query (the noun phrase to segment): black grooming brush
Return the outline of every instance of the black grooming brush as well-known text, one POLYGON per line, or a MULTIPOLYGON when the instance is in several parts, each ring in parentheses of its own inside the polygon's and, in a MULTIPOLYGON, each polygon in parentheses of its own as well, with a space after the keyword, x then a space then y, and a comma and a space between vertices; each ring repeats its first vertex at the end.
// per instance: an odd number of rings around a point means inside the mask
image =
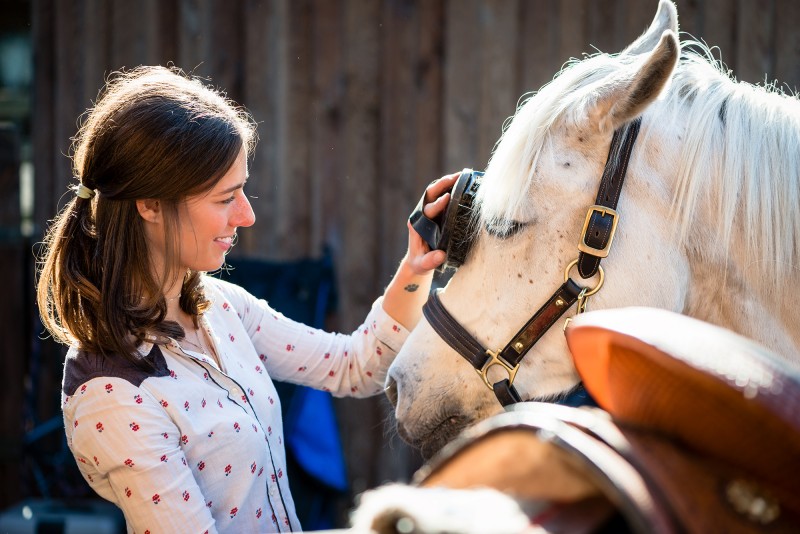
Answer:
POLYGON ((446 262, 438 270, 443 271, 447 268, 457 268, 464 262, 472 244, 472 212, 475 199, 483 173, 469 169, 463 169, 451 192, 451 198, 444 213, 432 220, 425 216, 422 212, 425 196, 424 195, 411 215, 409 219, 414 228, 432 249, 444 250, 447 255, 446 262))

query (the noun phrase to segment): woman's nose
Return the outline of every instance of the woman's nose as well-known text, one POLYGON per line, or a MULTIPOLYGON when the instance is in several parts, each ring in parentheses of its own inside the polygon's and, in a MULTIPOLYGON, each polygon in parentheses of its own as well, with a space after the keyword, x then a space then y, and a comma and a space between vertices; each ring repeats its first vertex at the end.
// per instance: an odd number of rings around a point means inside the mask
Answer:
POLYGON ((249 200, 245 194, 242 194, 237 203, 237 209, 235 215, 235 219, 230 226, 243 227, 248 227, 254 224, 255 220, 255 215, 249 200))

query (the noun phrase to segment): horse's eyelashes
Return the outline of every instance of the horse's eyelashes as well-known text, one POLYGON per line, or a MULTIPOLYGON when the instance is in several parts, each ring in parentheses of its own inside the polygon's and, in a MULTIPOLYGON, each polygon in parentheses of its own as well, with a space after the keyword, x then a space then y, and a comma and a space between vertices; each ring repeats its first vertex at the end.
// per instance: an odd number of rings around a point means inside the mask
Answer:
POLYGON ((525 228, 526 223, 515 221, 498 220, 487 222, 485 228, 488 234, 499 239, 507 239, 518 233, 525 228))

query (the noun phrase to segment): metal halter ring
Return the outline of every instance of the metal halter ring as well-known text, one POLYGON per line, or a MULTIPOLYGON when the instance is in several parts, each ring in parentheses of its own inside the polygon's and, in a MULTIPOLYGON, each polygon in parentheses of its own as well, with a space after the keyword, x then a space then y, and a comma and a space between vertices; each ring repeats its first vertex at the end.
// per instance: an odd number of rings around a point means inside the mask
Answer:
POLYGON ((488 370, 494 366, 499 366, 506 370, 508 374, 509 386, 513 384, 517 372, 519 368, 519 363, 513 366, 512 366, 500 357, 500 351, 495 351, 487 350, 486 353, 489 359, 484 364, 481 369, 476 369, 486 385, 490 390, 494 389, 488 378, 488 370))
MULTIPOLYGON (((591 296, 598 292, 603 285, 604 281, 604 271, 602 266, 598 266, 599 272, 599 280, 596 286, 590 289, 584 294, 584 298, 591 296)), ((574 259, 566 268, 564 274, 564 281, 566 282, 569 278, 569 272, 573 266, 577 265, 578 259, 574 259)))

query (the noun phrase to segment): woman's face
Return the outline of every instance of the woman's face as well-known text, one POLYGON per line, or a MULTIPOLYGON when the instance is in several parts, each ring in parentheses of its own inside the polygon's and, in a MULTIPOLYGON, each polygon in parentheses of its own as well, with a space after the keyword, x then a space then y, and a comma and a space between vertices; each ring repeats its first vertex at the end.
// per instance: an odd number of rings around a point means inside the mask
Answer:
POLYGON ((255 220, 254 213, 243 189, 248 176, 246 154, 242 151, 230 169, 210 191, 189 197, 179 208, 180 247, 179 258, 181 271, 188 269, 195 271, 214 271, 223 265, 225 256, 231 247, 237 228, 251 226, 255 220))

